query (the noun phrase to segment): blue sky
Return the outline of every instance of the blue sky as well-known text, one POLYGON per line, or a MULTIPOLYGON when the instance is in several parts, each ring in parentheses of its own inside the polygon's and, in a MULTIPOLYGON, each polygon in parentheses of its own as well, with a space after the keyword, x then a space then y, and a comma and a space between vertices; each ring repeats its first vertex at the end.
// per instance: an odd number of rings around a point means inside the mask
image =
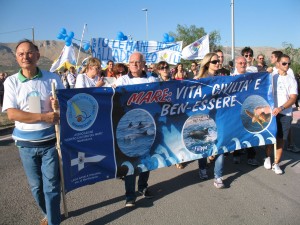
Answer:
MULTIPOLYGON (((191 26, 203 27, 207 33, 216 30, 220 32, 222 45, 231 46, 231 0, 188 0, 180 1, 158 0, 129 0, 125 1, 115 0, 104 1, 100 0, 79 1, 75 0, 29 0, 0 0, 0 43, 15 42, 21 39, 32 37, 30 28, 34 26, 35 40, 55 40, 61 28, 65 28, 68 32, 73 30, 76 39, 80 39, 84 24, 88 24, 84 40, 89 40, 94 37, 102 37, 112 39, 116 38, 117 32, 121 31, 126 35, 131 35, 134 40, 146 40, 146 13, 141 9, 148 8, 148 40, 162 41, 164 33, 171 31, 176 32, 176 24, 191 26), (23 29, 27 30, 10 33, 9 32, 23 29)), ((235 46, 241 47, 248 46, 257 46, 282 47, 283 42, 291 43, 295 47, 300 48, 300 0, 235 0, 235 46)))

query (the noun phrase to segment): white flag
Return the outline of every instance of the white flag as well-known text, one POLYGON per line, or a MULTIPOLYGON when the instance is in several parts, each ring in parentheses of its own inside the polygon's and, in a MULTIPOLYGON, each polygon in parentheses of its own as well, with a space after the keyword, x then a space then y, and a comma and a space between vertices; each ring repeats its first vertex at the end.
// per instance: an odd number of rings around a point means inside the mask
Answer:
POLYGON ((188 60, 203 59, 206 54, 209 53, 209 36, 208 34, 204 36, 191 44, 185 47, 182 51, 182 59, 188 60))
POLYGON ((68 70, 70 66, 74 66, 76 65, 75 52, 73 46, 73 45, 69 46, 64 46, 64 47, 59 57, 52 65, 50 69, 50 72, 53 72, 60 69, 62 67, 68 68, 68 70))

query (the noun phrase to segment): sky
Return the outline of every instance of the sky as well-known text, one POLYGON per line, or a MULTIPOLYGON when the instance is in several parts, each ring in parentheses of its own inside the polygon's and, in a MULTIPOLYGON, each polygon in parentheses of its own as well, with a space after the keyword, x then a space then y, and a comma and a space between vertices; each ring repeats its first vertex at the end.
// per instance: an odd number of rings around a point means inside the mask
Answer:
MULTIPOLYGON (((101 0, 91 0, 87 1, 69 0, 0 0, 0 42, 5 43, 17 42, 23 38, 31 39, 33 26, 35 40, 58 40, 57 36, 62 28, 75 33, 75 39, 80 40, 82 35, 84 24, 87 24, 83 40, 88 41, 92 38, 103 38, 116 39, 118 31, 137 40, 147 40, 162 41, 164 33, 175 32, 178 24, 188 26, 204 27, 205 32, 219 31, 221 38, 220 44, 224 46, 231 46, 232 39, 231 22, 231 0, 179 0, 175 1, 165 0, 128 0, 124 1, 116 0, 105 1, 101 0), (147 14, 141 9, 148 9, 147 14), (146 17, 148 22, 146 27, 146 17)), ((235 47, 251 46, 258 47, 269 47, 282 48, 284 42, 291 44, 296 48, 300 48, 300 0, 234 0, 234 25, 235 47)))

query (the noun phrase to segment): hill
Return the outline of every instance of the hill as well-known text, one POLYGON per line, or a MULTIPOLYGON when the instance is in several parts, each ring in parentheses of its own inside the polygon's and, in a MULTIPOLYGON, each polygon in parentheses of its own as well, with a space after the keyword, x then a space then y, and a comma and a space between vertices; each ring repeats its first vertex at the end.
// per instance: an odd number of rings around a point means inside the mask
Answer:
MULTIPOLYGON (((49 70, 54 60, 58 58, 64 46, 65 42, 52 40, 46 40, 42 41, 35 41, 35 43, 39 48, 41 55, 41 57, 38 64, 41 69, 49 70)), ((19 68, 14 56, 15 48, 17 43, 0 43, 0 71, 9 73, 7 74, 12 74, 18 71, 19 68)), ((254 51, 255 58, 260 53, 265 55, 267 60, 270 56, 272 51, 277 50, 276 48, 268 47, 251 47, 254 51)), ((231 46, 223 46, 223 50, 225 58, 225 64, 231 59, 231 46)), ((79 61, 80 62, 85 58, 91 54, 81 51, 79 61)), ((241 51, 242 47, 235 47, 235 56, 239 56, 241 51)), ((79 47, 75 42, 74 45, 76 57, 77 57, 79 47)))
MULTIPOLYGON (((41 69, 49 70, 54 60, 58 58, 65 44, 65 42, 50 40, 46 40, 44 41, 35 41, 35 43, 38 47, 41 55, 38 65, 41 69)), ((3 72, 7 72, 8 74, 12 74, 18 71, 19 67, 15 59, 15 48, 17 44, 18 43, 0 43, 0 71, 3 72)), ((79 62, 80 62, 85 58, 89 56, 90 55, 85 52, 81 51, 80 53, 79 62)), ((74 43, 75 55, 77 58, 79 47, 78 45, 74 43)))

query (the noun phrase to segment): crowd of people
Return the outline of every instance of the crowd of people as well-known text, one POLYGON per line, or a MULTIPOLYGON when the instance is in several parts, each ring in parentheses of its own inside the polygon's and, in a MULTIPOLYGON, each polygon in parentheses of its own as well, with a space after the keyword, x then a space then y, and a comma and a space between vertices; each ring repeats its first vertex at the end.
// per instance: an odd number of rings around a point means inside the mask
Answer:
MULTIPOLYGON (((266 146, 266 157, 264 163, 265 169, 271 169, 277 174, 283 173, 280 167, 280 160, 287 141, 292 119, 292 105, 297 103, 298 91, 295 76, 290 68, 290 57, 279 51, 274 51, 271 56, 272 67, 267 67, 263 54, 257 54, 257 63, 255 63, 253 50, 249 47, 245 47, 241 52, 241 56, 236 57, 233 64, 227 67, 223 66, 224 56, 221 50, 206 54, 200 63, 193 61, 189 70, 184 69, 183 64, 179 63, 173 68, 165 61, 161 61, 156 64, 146 65, 144 54, 137 52, 132 53, 128 64, 109 62, 106 69, 102 71, 100 59, 90 57, 82 70, 77 74, 75 66, 58 73, 60 76, 38 68, 37 63, 40 57, 39 49, 34 43, 28 40, 21 40, 16 47, 16 59, 21 69, 18 73, 5 78, 5 74, 0 73, 0 82, 5 91, 0 87, 0 92, 4 97, 2 110, 7 113, 9 119, 16 122, 13 137, 16 142, 32 194, 44 216, 40 224, 60 224, 60 180, 58 166, 58 156, 55 145, 56 141, 54 125, 59 122, 58 101, 52 97, 51 86, 47 81, 52 80, 55 84, 57 89, 70 88, 82 88, 99 87, 107 85, 114 88, 118 86, 175 80, 210 78, 216 76, 236 76, 240 74, 266 71, 272 74, 274 82, 274 93, 275 103, 274 108, 257 108, 255 113, 259 115, 263 113, 272 113, 276 118, 278 133, 276 138, 277 146, 275 158, 271 161, 271 152, 273 145, 266 146)), ((219 189, 224 187, 223 179, 224 153, 209 158, 209 162, 214 162, 214 186, 219 189)), ((136 196, 135 186, 136 178, 134 174, 124 177, 126 207, 134 207, 136 196)), ((149 171, 139 173, 138 186, 138 193, 146 198, 153 197, 148 188, 149 171)), ((208 179, 207 170, 208 159, 198 159, 200 179, 208 179)), ((254 147, 246 150, 249 165, 258 166, 259 162, 255 159, 256 153, 254 147)), ((240 163, 240 151, 233 153, 233 163, 240 163)))

